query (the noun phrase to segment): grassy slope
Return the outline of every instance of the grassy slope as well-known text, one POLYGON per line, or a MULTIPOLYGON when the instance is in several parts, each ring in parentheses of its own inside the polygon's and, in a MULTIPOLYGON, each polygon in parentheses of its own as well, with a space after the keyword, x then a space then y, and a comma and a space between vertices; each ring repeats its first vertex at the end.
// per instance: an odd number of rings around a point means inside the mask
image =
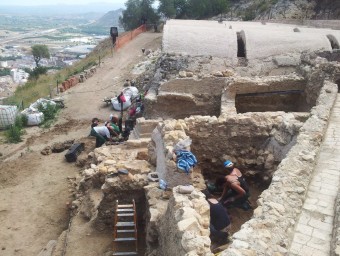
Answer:
POLYGON ((5 104, 20 105, 22 101, 25 107, 26 106, 36 101, 37 99, 42 98, 49 96, 50 92, 50 85, 55 96, 56 91, 57 79, 59 82, 59 84, 73 75, 81 73, 85 69, 97 64, 99 60, 99 56, 101 58, 111 53, 111 39, 109 38, 101 42, 86 58, 81 60, 73 65, 65 68, 61 70, 54 74, 40 76, 38 80, 34 81, 29 81, 24 86, 18 87, 13 96, 5 100, 5 104))

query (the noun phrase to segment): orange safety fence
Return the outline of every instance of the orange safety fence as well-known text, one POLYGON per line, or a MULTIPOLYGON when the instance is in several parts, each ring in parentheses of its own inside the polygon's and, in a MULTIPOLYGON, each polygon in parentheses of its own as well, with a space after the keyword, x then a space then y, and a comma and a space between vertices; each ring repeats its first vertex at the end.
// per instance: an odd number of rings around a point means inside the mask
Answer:
POLYGON ((118 37, 116 40, 115 46, 115 50, 117 50, 122 47, 127 43, 131 41, 133 39, 138 35, 142 33, 142 32, 146 32, 146 25, 144 24, 142 25, 136 29, 127 33, 122 36, 118 37))

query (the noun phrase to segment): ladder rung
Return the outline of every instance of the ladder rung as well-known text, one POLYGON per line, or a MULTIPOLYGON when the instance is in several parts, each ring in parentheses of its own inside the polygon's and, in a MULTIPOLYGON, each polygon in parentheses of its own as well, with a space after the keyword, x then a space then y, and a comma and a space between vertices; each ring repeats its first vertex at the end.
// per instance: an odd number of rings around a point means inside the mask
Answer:
POLYGON ((124 238, 115 238, 114 241, 116 242, 131 241, 136 241, 136 238, 132 237, 128 237, 124 238))
POLYGON ((118 217, 127 216, 134 216, 134 213, 121 213, 117 214, 118 217))
POLYGON ((133 233, 136 231, 133 229, 128 229, 124 230, 120 229, 121 230, 116 230, 118 234, 119 233, 133 233))
POLYGON ((129 208, 133 207, 133 204, 127 204, 123 205, 117 205, 118 208, 128 208, 131 207, 129 208))
POLYGON ((117 222, 116 225, 118 227, 130 227, 135 226, 135 223, 133 222, 117 222))
POLYGON ((111 255, 138 255, 138 253, 136 252, 116 252, 111 255))
POLYGON ((134 209, 130 208, 126 208, 124 209, 123 207, 122 209, 118 209, 115 211, 120 212, 134 212, 134 209))

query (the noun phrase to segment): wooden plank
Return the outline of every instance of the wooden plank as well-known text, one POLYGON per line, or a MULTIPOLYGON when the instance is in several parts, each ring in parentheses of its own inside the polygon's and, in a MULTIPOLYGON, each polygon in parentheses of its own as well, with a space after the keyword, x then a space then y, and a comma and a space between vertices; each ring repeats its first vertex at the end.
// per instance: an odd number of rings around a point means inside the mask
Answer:
POLYGON ((121 205, 117 205, 118 208, 132 208, 133 206, 133 204, 127 204, 123 205, 124 204, 121 205))
POLYGON ((133 233, 136 231, 133 229, 127 229, 123 230, 119 229, 121 230, 117 230, 117 233, 133 233))
POLYGON ((111 255, 118 255, 116 256, 121 255, 123 255, 121 256, 126 255, 138 255, 138 252, 116 252, 111 255))
POLYGON ((117 222, 116 225, 118 227, 130 227, 135 226, 135 223, 133 222, 117 222))
POLYGON ((130 241, 136 241, 136 238, 132 237, 127 237, 125 238, 118 238, 114 239, 115 242, 119 242, 130 241))
POLYGON ((118 209, 115 211, 120 212, 134 212, 134 209, 130 208, 121 208, 123 209, 118 209))
POLYGON ((118 217, 129 216, 134 216, 134 213, 118 213, 117 215, 118 217))

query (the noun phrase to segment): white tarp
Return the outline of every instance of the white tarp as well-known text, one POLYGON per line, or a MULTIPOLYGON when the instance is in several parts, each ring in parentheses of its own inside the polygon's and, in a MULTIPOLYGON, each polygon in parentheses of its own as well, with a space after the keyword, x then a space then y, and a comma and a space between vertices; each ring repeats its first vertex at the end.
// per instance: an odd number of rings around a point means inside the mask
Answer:
POLYGON ((15 119, 18 111, 17 106, 5 105, 0 105, 0 128, 5 128, 10 125, 12 125, 15 123, 15 119))
POLYGON ((138 87, 130 86, 125 88, 124 87, 123 91, 122 91, 125 96, 126 97, 130 97, 128 98, 133 99, 137 97, 139 93, 138 89, 136 88, 138 87))
POLYGON ((29 108, 27 108, 20 113, 24 115, 27 117, 27 125, 29 126, 33 126, 38 125, 42 123, 44 119, 44 114, 41 112, 37 111, 33 111, 29 108))
MULTIPOLYGON (((120 104, 116 96, 115 98, 114 98, 112 98, 111 101, 114 109, 120 111, 121 109, 121 102, 120 104)), ((125 100, 127 101, 123 102, 123 110, 124 110, 131 106, 131 102, 130 97, 125 96, 125 100)))
MULTIPOLYGON (((125 110, 130 107, 132 103, 131 101, 139 95, 139 92, 137 88, 138 87, 131 86, 124 88, 123 91, 122 91, 126 101, 123 104, 123 110, 125 110)), ((120 111, 121 109, 121 105, 118 100, 117 97, 111 99, 111 103, 112 103, 114 109, 120 111)))
POLYGON ((47 105, 48 104, 53 105, 51 106, 56 106, 56 103, 54 101, 41 98, 36 101, 37 102, 32 103, 29 107, 30 110, 37 112, 38 110, 39 105, 41 105, 45 108, 47 105))

